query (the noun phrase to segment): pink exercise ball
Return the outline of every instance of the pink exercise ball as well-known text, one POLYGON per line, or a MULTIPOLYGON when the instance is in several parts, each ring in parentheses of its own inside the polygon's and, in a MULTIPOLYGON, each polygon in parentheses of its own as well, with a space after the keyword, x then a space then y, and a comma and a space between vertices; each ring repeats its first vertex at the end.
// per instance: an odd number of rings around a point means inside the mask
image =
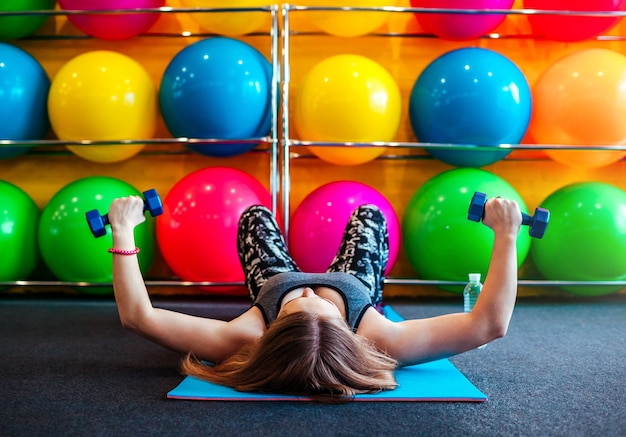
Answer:
MULTIPOLYGON (((254 177, 242 171, 226 167, 209 167, 194 172, 184 177, 175 184, 164 198, 164 214, 158 218, 156 229, 157 241, 165 262, 178 277, 184 281, 203 282, 239 282, 244 280, 244 274, 239 261, 237 249, 237 234, 239 218, 247 207, 258 204, 271 207, 271 198, 268 190, 254 177)), ((209 292, 224 294, 248 294, 242 287, 232 286, 207 286, 202 288, 209 292)))
MULTIPOLYGON (((493 31, 506 19, 507 15, 503 14, 443 13, 416 13, 415 17, 424 30, 446 40, 469 40, 478 38, 493 31)), ((482 10, 488 9, 497 10, 510 10, 513 6, 515 0, 466 0, 462 2, 455 0, 409 0, 412 8, 420 8, 482 10)))
POLYGON ((331 263, 339 247, 347 223, 353 211, 362 204, 374 204, 382 211, 387 221, 390 251, 388 263, 385 273, 389 274, 397 259, 400 246, 400 225, 398 217, 390 202, 380 192, 365 184, 354 181, 335 181, 322 186, 307 195, 295 210, 291 218, 289 234, 289 249, 292 256, 302 271, 316 273, 325 272, 331 263))
MULTIPOLYGON (((85 33, 100 39, 113 40, 119 40, 128 39, 145 32, 153 26, 160 16, 158 12, 143 12, 145 13, 77 14, 69 14, 68 19, 72 24, 85 33)), ((58 0, 59 6, 65 10, 83 10, 87 11, 104 10, 156 9, 165 6, 166 0, 58 0)))

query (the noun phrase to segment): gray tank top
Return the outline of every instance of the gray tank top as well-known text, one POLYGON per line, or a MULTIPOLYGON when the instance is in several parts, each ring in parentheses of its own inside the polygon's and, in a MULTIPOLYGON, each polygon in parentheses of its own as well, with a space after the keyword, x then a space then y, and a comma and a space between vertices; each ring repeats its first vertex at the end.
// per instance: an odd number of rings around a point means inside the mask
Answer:
POLYGON ((268 279, 259 292, 254 304, 262 313, 267 327, 277 318, 283 298, 289 292, 300 287, 327 287, 337 291, 341 295, 345 305, 347 323, 352 330, 356 331, 363 315, 368 308, 372 306, 369 290, 361 281, 354 276, 344 272, 316 273, 287 272, 275 275, 268 279))

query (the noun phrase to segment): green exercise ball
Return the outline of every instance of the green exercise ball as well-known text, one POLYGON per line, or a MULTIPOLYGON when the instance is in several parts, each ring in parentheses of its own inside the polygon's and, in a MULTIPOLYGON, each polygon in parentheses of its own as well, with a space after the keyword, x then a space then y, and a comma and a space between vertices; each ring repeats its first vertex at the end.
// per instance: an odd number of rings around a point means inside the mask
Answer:
MULTIPOLYGON (((540 273, 548 280, 579 281, 626 281, 626 192, 615 186, 598 182, 581 182, 565 186, 552 193, 542 202, 542 206, 550 210, 550 222, 544 237, 533 244, 530 255, 540 273)), ((587 296, 594 296, 610 294, 624 287, 620 286, 584 285, 586 286, 561 286, 563 290, 576 295, 587 296)))
MULTIPOLYGON (((116 198, 131 195, 142 195, 139 191, 127 183, 114 178, 97 176, 80 179, 69 184, 57 192, 43 209, 39 226, 38 239, 42 256, 49 269, 59 280, 74 282, 112 282, 112 256, 107 250, 112 247, 111 227, 107 225, 107 234, 99 238, 94 238, 87 224, 85 213, 90 210, 97 209, 101 215, 107 212, 112 201, 116 198)), ((135 229, 136 244, 141 250, 138 256, 141 271, 146 272, 153 262, 155 242, 155 221, 149 218, 135 229)), ((111 294, 111 287, 80 287, 81 291, 94 294, 111 294)))
MULTIPOLYGON (((47 15, 31 14, 15 15, 9 15, 0 17, 0 40, 11 40, 25 37, 33 33, 41 27, 47 19, 47 15)), ((0 3, 0 12, 54 10, 56 5, 56 0, 2 0, 0 3)))
MULTIPOLYGON (((412 196, 406 208, 402 223, 403 246, 410 263, 421 279, 467 282, 469 273, 480 273, 484 279, 489 266, 494 238, 492 230, 483 224, 468 220, 468 210, 471 199, 475 191, 483 192, 489 197, 500 196, 517 201, 523 213, 527 209, 521 197, 509 183, 497 175, 484 170, 473 168, 457 168, 440 173, 423 184, 412 196)), ((518 237, 517 246, 518 268, 528 255, 531 243, 529 233, 521 231, 518 237)), ((463 286, 440 286, 445 290, 457 293, 462 292, 463 286)))
POLYGON ((30 196, 17 186, 5 181, 0 181, 0 245, 3 255, 0 264, 0 281, 14 281, 26 279, 33 271, 37 265, 40 258, 37 240, 37 230, 40 214, 39 209, 30 196))

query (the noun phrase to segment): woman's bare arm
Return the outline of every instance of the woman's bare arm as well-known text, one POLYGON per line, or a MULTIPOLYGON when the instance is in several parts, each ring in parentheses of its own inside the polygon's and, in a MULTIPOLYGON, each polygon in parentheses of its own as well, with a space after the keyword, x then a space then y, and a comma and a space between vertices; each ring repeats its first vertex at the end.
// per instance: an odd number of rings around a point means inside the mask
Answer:
MULTIPOLYGON (((138 262, 136 255, 113 255, 113 284, 116 301, 121 322, 124 327, 163 346, 182 352, 192 352, 201 358, 213 361, 220 361, 232 353, 245 343, 260 335, 262 316, 254 313, 255 307, 230 322, 193 316, 172 311, 153 307, 138 262)), ((143 200, 137 195, 114 200, 109 211, 109 219, 112 228, 113 244, 116 249, 130 250, 135 249, 134 228, 145 220, 143 209, 143 200)))
POLYGON ((370 338, 403 364, 408 365, 452 356, 475 348, 505 335, 512 315, 517 293, 517 264, 516 241, 521 223, 521 214, 517 203, 499 198, 487 201, 486 214, 483 223, 494 230, 494 241, 491 260, 483 289, 472 312, 449 314, 426 319, 407 320, 397 323, 391 322, 373 312, 369 312, 362 322, 363 329, 359 328, 359 333, 370 338))

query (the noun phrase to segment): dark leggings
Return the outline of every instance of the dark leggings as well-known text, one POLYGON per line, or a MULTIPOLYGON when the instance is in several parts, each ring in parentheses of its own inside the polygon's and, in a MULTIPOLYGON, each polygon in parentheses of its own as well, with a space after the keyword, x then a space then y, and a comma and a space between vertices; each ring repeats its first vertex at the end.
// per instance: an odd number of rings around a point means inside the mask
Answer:
MULTIPOLYGON (((326 272, 345 272, 353 275, 361 281, 369 290, 373 305, 378 306, 382 304, 384 276, 389 254, 388 234, 385 217, 375 205, 361 205, 352 214, 347 224, 337 253, 326 272)), ((281 231, 272 213, 264 206, 255 205, 246 209, 240 218, 238 232, 238 250, 240 261, 245 273, 245 280, 251 299, 255 300, 263 284, 271 277, 280 273, 301 271, 289 254, 281 231)))

